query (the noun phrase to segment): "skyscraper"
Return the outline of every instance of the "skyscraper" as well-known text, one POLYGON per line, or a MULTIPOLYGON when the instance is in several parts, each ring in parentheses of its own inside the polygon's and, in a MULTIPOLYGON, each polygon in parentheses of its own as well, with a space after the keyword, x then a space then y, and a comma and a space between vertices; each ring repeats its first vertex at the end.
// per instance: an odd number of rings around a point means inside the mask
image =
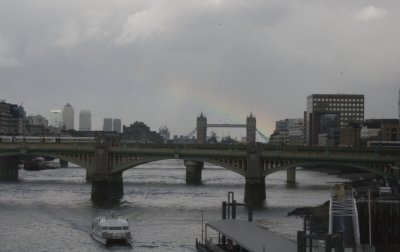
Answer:
POLYGON ((60 128, 62 125, 62 111, 59 109, 53 109, 51 110, 50 111, 50 115, 49 126, 57 128, 60 128))
POLYGON ((121 119, 113 119, 113 131, 118 132, 116 133, 120 133, 122 132, 121 127, 121 119))
POLYGON ((82 110, 80 111, 79 120, 79 131, 91 131, 91 111, 89 110, 82 110))
POLYGON ((104 118, 103 121, 103 131, 111 131, 109 132, 113 131, 113 122, 112 118, 104 118))
POLYGON ((68 103, 64 106, 62 114, 62 118, 63 127, 66 129, 64 130, 69 130, 74 129, 74 110, 72 106, 68 103))

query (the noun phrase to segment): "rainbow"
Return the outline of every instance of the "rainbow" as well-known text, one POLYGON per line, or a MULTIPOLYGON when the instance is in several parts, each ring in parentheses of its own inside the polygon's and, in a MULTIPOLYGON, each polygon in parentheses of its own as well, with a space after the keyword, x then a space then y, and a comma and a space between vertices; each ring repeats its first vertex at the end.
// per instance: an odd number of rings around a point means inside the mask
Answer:
MULTIPOLYGON (((262 111, 262 108, 256 108, 256 110, 251 110, 243 102, 232 99, 220 95, 214 92, 211 92, 206 89, 199 88, 195 85, 192 85, 182 82, 175 81, 170 87, 172 88, 171 93, 178 98, 183 99, 189 96, 194 105, 199 108, 198 115, 201 112, 207 116, 213 115, 213 117, 224 118, 228 118, 229 121, 223 123, 245 123, 246 117, 252 113, 256 116, 257 122, 257 129, 268 136, 272 133, 275 127, 275 123, 276 119, 266 113, 268 111, 262 111)), ((214 122, 210 121, 210 123, 218 123, 214 122)))

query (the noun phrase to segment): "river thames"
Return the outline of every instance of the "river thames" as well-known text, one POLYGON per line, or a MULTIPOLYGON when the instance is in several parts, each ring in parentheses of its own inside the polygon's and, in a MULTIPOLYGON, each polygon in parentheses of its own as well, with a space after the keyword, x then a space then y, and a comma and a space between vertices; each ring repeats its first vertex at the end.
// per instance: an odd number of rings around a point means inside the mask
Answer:
MULTIPOLYGON (((238 202, 244 201, 244 178, 228 170, 206 164, 202 177, 203 185, 185 185, 185 168, 182 160, 168 160, 142 165, 124 172, 124 197, 119 205, 112 208, 120 215, 129 219, 134 243, 132 247, 119 246, 105 247, 90 237, 89 230, 92 218, 109 213, 111 208, 95 206, 90 200, 91 186, 85 179, 85 170, 72 165, 67 168, 53 170, 31 171, 20 170, 18 182, 0 182, 0 214, 1 218, 0 251, 132 251, 143 252, 195 251, 195 238, 201 238, 201 217, 203 212, 204 221, 220 219, 221 213, 221 201, 227 200, 228 191, 233 191, 238 202)), ((254 211, 254 220, 265 226, 270 230, 292 240, 296 240, 296 231, 302 228, 302 218, 287 217, 287 213, 298 207, 315 206, 323 203, 329 199, 332 182, 345 181, 337 177, 320 172, 305 170, 297 170, 297 186, 286 186, 286 172, 278 172, 266 177, 266 188, 267 198, 264 205, 254 211)), ((244 209, 238 209, 238 219, 247 217, 244 209)))

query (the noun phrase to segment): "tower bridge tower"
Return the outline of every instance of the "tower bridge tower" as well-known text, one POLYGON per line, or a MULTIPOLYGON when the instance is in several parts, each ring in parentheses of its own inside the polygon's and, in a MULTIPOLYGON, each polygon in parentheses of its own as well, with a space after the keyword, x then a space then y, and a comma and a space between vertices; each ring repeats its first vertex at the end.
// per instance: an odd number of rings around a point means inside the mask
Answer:
POLYGON ((198 117, 197 118, 197 143, 200 144, 205 144, 207 140, 207 118, 201 113, 202 114, 198 117))
POLYGON ((251 143, 256 142, 256 119, 251 113, 249 117, 247 117, 246 122, 246 141, 247 143, 251 143))
POLYGON ((399 90, 398 104, 398 110, 399 122, 400 124, 400 88, 399 90))

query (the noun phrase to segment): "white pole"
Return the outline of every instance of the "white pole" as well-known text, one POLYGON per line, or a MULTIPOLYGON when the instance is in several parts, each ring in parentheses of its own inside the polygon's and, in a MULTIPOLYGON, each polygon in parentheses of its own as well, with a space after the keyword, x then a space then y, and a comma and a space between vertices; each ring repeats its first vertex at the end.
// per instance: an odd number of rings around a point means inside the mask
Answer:
POLYGON ((203 222, 203 210, 201 211, 202 215, 202 231, 200 232, 202 232, 201 236, 202 235, 201 237, 203 238, 201 240, 203 244, 204 244, 204 237, 203 233, 204 235, 203 225, 204 227, 203 222))
POLYGON ((372 219, 371 216, 371 193, 369 188, 368 193, 368 199, 369 197, 368 203, 369 219, 369 244, 372 245, 372 239, 371 220, 372 219))

